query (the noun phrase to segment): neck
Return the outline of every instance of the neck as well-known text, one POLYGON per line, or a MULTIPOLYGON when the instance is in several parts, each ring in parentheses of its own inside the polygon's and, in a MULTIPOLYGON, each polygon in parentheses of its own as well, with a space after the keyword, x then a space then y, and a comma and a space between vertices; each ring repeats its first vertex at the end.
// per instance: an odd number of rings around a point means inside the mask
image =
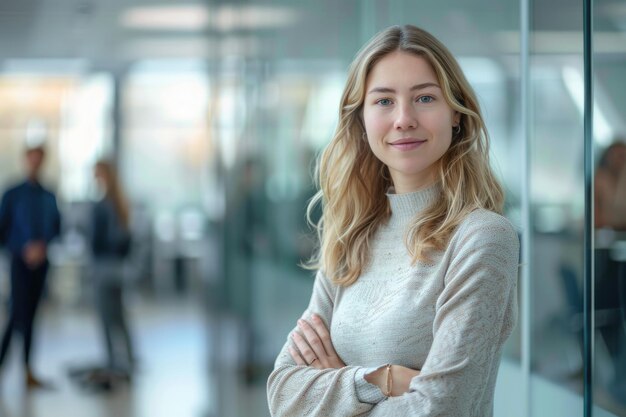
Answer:
POLYGON ((436 183, 436 175, 435 177, 436 169, 435 171, 432 166, 426 170, 426 172, 421 172, 417 175, 407 175, 391 170, 390 171, 394 189, 396 194, 402 194, 415 192, 429 187, 436 183))
POLYGON ((390 220, 392 224, 396 224, 404 225, 415 217, 416 214, 426 209, 435 201, 440 197, 441 191, 441 187, 439 183, 434 183, 429 186, 423 188, 415 192, 401 194, 392 189, 387 193, 387 197, 390 204, 391 214, 390 220))
POLYGON ((404 194, 416 192, 430 187, 436 182, 433 178, 429 178, 421 181, 410 181, 395 180, 394 178, 393 184, 394 192, 397 194, 404 194))

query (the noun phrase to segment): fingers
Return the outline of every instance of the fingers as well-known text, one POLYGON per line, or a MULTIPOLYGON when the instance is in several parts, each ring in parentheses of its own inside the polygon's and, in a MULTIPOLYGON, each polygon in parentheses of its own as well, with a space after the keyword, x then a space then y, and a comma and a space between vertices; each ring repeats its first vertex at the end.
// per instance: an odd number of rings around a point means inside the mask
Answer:
POLYGON ((338 356, 335 351, 332 342, 330 334, 326 326, 322 320, 318 315, 313 315, 311 320, 312 326, 315 331, 319 337, 321 341, 327 356, 338 356))
POLYGON ((298 320, 298 331, 293 332, 291 338, 294 344, 289 347, 289 351, 294 360, 297 364, 309 366, 319 369, 333 368, 338 369, 346 366, 334 349, 329 331, 321 317, 315 314, 311 316, 310 320, 298 320))
POLYGON ((322 341, 320 337, 314 328, 307 321, 303 320, 298 320, 298 326, 302 331, 306 340, 313 351, 316 357, 320 359, 324 364, 325 359, 328 355, 326 351, 322 341))
POLYGON ((292 338, 296 347, 301 357, 304 361, 306 365, 318 366, 319 362, 318 358, 314 351, 311 348, 303 336, 302 336, 297 332, 292 333, 292 338))
POLYGON ((307 366, 307 365, 304 361, 300 355, 297 350, 290 346, 289 345, 288 350, 289 352, 292 357, 296 363, 297 365, 302 366, 307 366))

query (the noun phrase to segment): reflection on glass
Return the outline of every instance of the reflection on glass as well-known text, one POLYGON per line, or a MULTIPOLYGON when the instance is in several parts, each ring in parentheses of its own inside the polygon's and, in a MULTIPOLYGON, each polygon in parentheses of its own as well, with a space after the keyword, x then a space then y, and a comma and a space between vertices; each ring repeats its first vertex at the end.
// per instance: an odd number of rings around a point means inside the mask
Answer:
POLYGON ((593 69, 594 109, 593 117, 595 153, 594 187, 595 265, 594 290, 595 301, 594 402, 597 410, 617 416, 626 416, 626 215, 626 92, 623 81, 626 70, 625 26, 626 8, 625 3, 609 0, 595 0, 593 4, 594 31, 593 69))
POLYGON ((626 142, 618 139, 600 152, 594 179, 595 226, 596 230, 595 249, 595 312, 596 346, 595 362, 596 366, 594 392, 597 404, 619 415, 626 415, 626 336, 624 331, 626 304, 626 142))

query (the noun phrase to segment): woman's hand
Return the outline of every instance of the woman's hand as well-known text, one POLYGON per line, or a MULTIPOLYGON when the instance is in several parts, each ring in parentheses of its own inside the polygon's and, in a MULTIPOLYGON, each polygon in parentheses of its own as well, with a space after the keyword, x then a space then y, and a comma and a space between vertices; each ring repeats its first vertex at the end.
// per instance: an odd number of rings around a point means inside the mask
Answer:
POLYGON ((295 332, 291 335, 295 346, 289 346, 289 352, 297 365, 306 366, 310 366, 319 369, 333 368, 338 369, 346 366, 334 349, 328 329, 322 320, 318 315, 313 315, 310 322, 303 320, 298 320, 298 327, 302 334, 295 332))
POLYGON ((391 391, 390 397, 399 396, 405 393, 409 392, 411 379, 420 374, 421 371, 397 365, 392 365, 389 370, 384 366, 370 373, 365 375, 365 380, 370 383, 378 386, 384 394, 391 387, 391 391), (391 372, 391 378, 388 379, 388 372, 391 372), (392 387, 387 386, 388 381, 391 381, 391 386, 392 387))

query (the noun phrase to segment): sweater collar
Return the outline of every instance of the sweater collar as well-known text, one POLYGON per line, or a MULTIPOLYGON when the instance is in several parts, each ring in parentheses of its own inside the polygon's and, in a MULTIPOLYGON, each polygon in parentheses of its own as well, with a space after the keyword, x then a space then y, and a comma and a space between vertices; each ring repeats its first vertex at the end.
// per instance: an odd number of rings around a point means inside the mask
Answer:
POLYGON ((438 199, 441 193, 441 187, 438 182, 414 192, 399 194, 395 194, 395 190, 391 186, 386 195, 390 204, 391 214, 390 221, 394 221, 406 222, 411 220, 420 212, 429 207, 432 203, 438 199))

